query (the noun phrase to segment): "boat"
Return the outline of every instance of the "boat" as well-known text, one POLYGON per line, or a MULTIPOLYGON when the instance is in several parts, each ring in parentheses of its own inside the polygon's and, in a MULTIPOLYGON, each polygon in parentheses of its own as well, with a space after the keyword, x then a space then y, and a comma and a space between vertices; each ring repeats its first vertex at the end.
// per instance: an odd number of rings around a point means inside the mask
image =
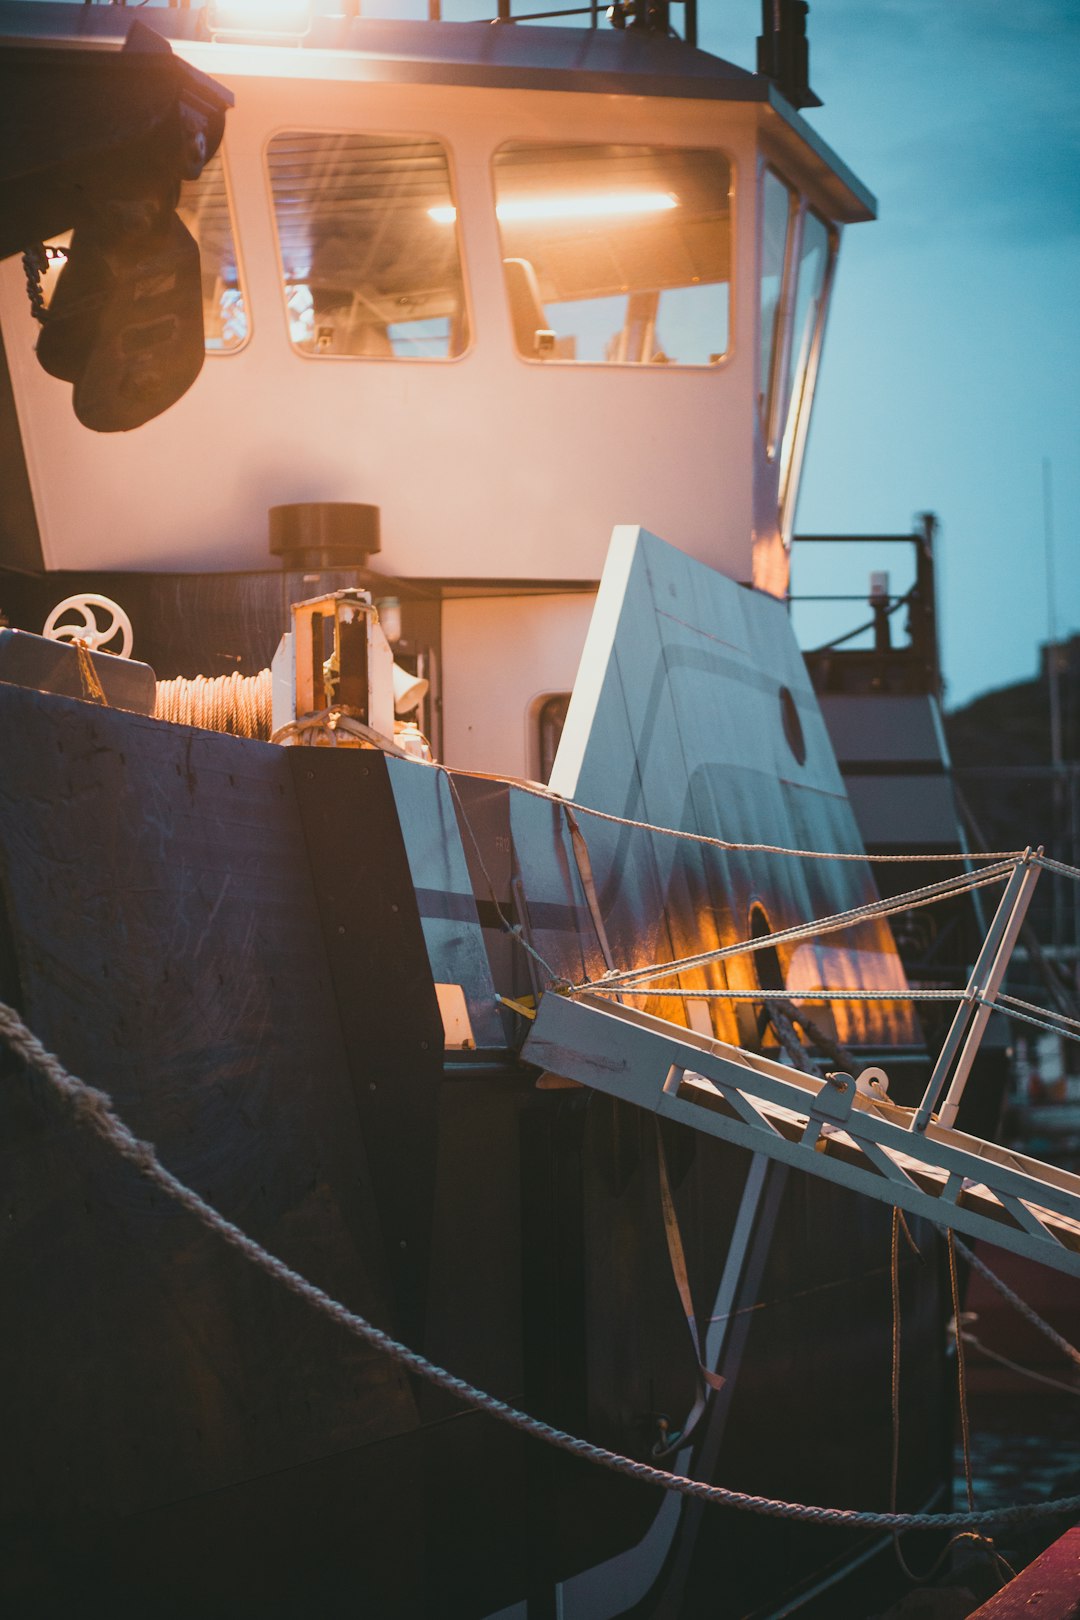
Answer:
MULTIPOLYGON (((403 22, 212 3, 126 12, 123 7, 0 4, 3 71, 66 88, 29 143, 55 161, 61 212, 0 266, 0 448, 6 471, 0 585, 0 999, 203 1200, 351 1312, 502 1402, 624 1457, 787 1502, 923 1512, 947 1507, 953 1450, 948 1281, 930 1223, 915 1216, 898 1254, 888 1205, 647 1111, 528 1058, 528 1034, 549 991, 714 951, 626 1003, 696 1039, 819 1076, 842 1060, 888 1068, 894 1102, 917 1101, 931 1066, 831 739, 785 611, 798 485, 840 234, 874 216, 874 199, 801 115, 813 102, 798 6, 764 28, 756 74, 717 60, 674 34, 666 5, 616 4, 613 30, 515 23, 403 22), (70 163, 108 112, 114 152, 72 203, 70 163), (891 1265, 902 1311, 901 1446, 893 1455, 891 1265), (854 911, 840 931, 771 944, 774 935, 854 911), (148 205, 138 149, 162 149, 148 205), (774 998, 820 992, 810 1021, 774 998), (139 99, 146 73, 160 77, 158 109, 139 99), (206 354, 189 341, 195 296, 206 354)), ((89 1132, 7 1047, 0 1051, 4 1165, 2 1593, 11 1614, 519 1617, 844 1614, 849 1579, 891 1541, 879 1531, 758 1516, 690 1500, 556 1451, 409 1372, 258 1269, 89 1132)), ((37 206, 32 175, 5 208, 37 206)), ((927 844, 962 850, 954 825, 927 844)))

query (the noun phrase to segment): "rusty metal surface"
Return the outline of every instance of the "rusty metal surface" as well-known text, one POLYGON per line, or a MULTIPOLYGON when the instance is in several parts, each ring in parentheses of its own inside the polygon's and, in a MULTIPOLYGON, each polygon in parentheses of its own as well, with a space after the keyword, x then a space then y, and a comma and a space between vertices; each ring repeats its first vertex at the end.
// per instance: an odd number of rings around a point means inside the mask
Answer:
POLYGON ((970 1620, 1075 1620, 1080 1613, 1080 1526, 1074 1526, 1045 1552, 970 1616, 970 1620))

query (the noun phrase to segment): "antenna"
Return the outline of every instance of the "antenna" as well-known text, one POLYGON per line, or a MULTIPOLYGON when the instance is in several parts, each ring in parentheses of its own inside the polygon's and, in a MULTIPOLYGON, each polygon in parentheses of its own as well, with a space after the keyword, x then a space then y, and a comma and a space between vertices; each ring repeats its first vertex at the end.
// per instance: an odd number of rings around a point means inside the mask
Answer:
MULTIPOLYGON (((1046 663, 1049 699, 1050 746, 1054 840, 1056 845, 1061 838, 1065 822, 1062 719, 1060 681, 1060 664, 1057 641, 1056 588, 1054 560, 1052 461, 1044 456, 1042 463, 1044 546, 1047 601, 1047 630, 1046 663)), ((1055 888, 1053 919, 1053 942, 1056 948, 1063 943, 1062 898, 1059 884, 1055 888)))
POLYGON ((757 41, 757 72, 773 80, 786 99, 797 109, 822 106, 821 100, 809 87, 807 20, 809 9, 808 0, 762 0, 762 32, 757 41))

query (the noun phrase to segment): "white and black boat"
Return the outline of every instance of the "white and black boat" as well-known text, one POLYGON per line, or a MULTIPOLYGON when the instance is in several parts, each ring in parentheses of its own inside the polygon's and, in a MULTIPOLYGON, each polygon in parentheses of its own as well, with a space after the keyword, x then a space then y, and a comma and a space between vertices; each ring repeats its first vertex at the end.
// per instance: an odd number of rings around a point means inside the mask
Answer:
MULTIPOLYGON (((551 986, 769 935, 874 899, 871 868, 744 847, 860 853, 860 833, 785 605, 799 476, 839 239, 875 203, 799 114, 812 100, 797 17, 764 34, 755 75, 671 35, 665 7, 616 7, 623 29, 380 21, 211 5, 143 9, 134 40, 123 7, 0 4, 0 58, 8 95, 0 304, 0 605, 0 997, 208 1202, 351 1308, 495 1396, 621 1453, 787 1501, 886 1509, 892 1488, 888 1207, 542 1071, 519 1056, 533 1008, 551 986), (98 598, 120 604, 134 629, 134 660, 109 657, 98 598), (655 829, 724 838, 726 851, 655 829), (692 1342, 680 1281, 703 1332, 692 1342)), ((839 1583, 883 1538, 706 1507, 563 1456, 430 1388, 282 1291, 93 1139, 0 1049, 4 1438, 0 1585, 9 1614, 573 1617, 846 1613, 839 1583)), ((905 990, 905 972, 886 921, 869 917, 836 934, 702 964, 635 1004, 694 1031, 823 1072, 841 1053, 888 1067, 899 1100, 918 1098, 928 1066, 920 1024, 902 1000, 840 1002, 797 1024, 768 1001, 710 999, 708 991, 905 990)), ((931 1229, 901 1259, 903 1431, 896 1505, 917 1512, 946 1506, 952 1454, 947 1280, 931 1229)))

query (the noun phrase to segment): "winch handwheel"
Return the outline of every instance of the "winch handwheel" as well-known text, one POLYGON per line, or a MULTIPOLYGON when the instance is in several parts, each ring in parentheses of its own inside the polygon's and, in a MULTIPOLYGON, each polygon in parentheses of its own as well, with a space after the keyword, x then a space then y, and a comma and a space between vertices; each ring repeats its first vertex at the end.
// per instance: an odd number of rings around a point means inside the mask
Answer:
POLYGON ((108 597, 92 593, 81 593, 66 598, 56 605, 48 616, 43 629, 43 636, 59 641, 82 642, 92 651, 107 651, 124 658, 130 657, 133 644, 133 632, 130 619, 122 608, 108 597), (78 621, 60 622, 67 614, 79 614, 78 621), (118 637, 119 647, 109 646, 118 637))

